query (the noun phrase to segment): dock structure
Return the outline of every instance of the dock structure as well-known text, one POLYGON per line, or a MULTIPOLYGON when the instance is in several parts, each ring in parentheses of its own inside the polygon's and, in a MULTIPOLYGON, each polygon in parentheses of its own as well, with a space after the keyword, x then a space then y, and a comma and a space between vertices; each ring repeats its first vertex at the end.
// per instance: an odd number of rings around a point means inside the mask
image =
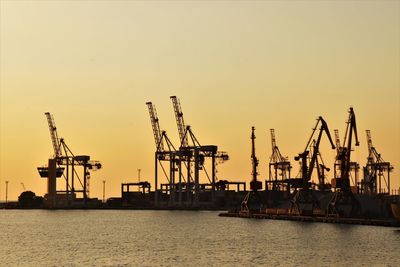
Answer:
POLYGON ((330 223, 343 224, 370 225, 377 226, 400 227, 400 222, 394 219, 378 219, 356 218, 343 218, 337 217, 315 216, 297 216, 286 214, 272 214, 262 213, 242 214, 238 212, 227 212, 225 213, 220 213, 219 216, 224 217, 248 218, 259 219, 285 220, 293 221, 308 222, 330 223))
POLYGON ((294 158, 300 163, 300 169, 297 176, 292 177, 292 166, 288 157, 282 156, 276 143, 275 130, 270 128, 272 152, 268 165, 269 176, 263 182, 259 176, 259 161, 256 156, 255 127, 251 128, 251 179, 248 191, 245 182, 217 178, 217 165, 230 159, 228 154, 219 150, 217 145, 207 145, 201 144, 190 126, 185 124, 179 99, 175 96, 171 96, 179 137, 179 145, 174 145, 165 131, 161 130, 155 106, 152 102, 147 102, 156 148, 154 155, 154 185, 151 179, 140 181, 140 168, 138 182, 121 183, 121 197, 113 197, 104 202, 104 181, 103 185, 103 202, 89 198, 90 172, 101 168, 100 162, 91 160, 89 155, 74 155, 62 137, 59 139, 53 116, 49 113, 45 113, 49 128, 54 154, 48 161, 48 166, 38 168, 40 176, 47 179, 47 193, 44 197, 43 208, 117 208, 140 209, 217 210, 231 210, 219 215, 226 217, 255 218, 334 223, 399 226, 400 218, 400 196, 391 195, 390 176, 393 166, 383 159, 372 144, 371 133, 367 129, 368 156, 363 178, 359 181, 359 163, 351 161, 351 153, 359 143, 354 108, 349 108, 343 144, 340 143, 339 131, 335 129, 335 144, 330 134, 327 123, 320 115, 303 151, 294 158), (332 148, 336 150, 333 179, 328 180, 326 176, 330 169, 323 161, 320 145, 324 133, 332 148), (58 190, 56 181, 62 176, 65 180, 65 190, 58 190), (83 168, 83 175, 78 175, 78 167, 83 168), (76 194, 82 194, 79 199, 76 194))

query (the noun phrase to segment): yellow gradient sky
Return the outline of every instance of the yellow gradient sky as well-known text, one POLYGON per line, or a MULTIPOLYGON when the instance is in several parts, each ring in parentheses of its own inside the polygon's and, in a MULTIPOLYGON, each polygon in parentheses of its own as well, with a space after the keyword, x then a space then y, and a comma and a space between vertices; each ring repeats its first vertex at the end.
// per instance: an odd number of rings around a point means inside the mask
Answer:
MULTIPOLYGON (((154 142, 145 101, 154 101, 162 125, 176 145, 178 138, 170 96, 177 95, 181 100, 185 121, 191 125, 201 144, 216 144, 231 155, 231 160, 219 166, 218 178, 250 181, 250 128, 256 126, 257 155, 260 160, 260 178, 265 179, 267 172, 267 162, 271 152, 269 129, 275 127, 279 149, 291 159, 296 174, 299 166, 292 158, 303 150, 318 116, 322 114, 332 131, 338 127, 343 138, 349 105, 355 108, 361 145, 354 153, 353 159, 365 164, 367 153, 365 130, 371 129, 374 144, 385 159, 395 166, 392 187, 399 188, 400 181, 400 1, 217 1, 159 1, 0 1, 0 79, 0 187, 0 199, 4 199, 4 180, 10 180, 9 199, 16 199, 22 190, 21 182, 29 189, 42 196, 46 189, 46 182, 38 177, 36 167, 46 163, 53 150, 44 112, 49 111, 54 115, 59 134, 76 154, 88 154, 102 162, 104 169, 92 174, 91 196, 101 197, 102 179, 107 180, 107 197, 120 195, 120 182, 137 181, 137 168, 142 168, 142 178, 152 181, 154 142)), ((328 165, 332 165, 335 152, 328 148, 325 136, 321 152, 328 165)))

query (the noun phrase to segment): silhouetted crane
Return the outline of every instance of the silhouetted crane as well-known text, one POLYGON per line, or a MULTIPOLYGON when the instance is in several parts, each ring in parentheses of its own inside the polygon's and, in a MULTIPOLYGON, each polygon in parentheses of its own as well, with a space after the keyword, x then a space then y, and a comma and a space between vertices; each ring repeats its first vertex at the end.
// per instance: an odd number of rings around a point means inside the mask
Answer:
POLYGON ((335 163, 335 178, 332 179, 332 187, 336 189, 327 207, 327 215, 332 216, 340 216, 344 215, 349 216, 356 216, 361 210, 360 204, 355 197, 351 189, 350 183, 351 169, 355 170, 356 174, 355 183, 357 187, 357 174, 359 166, 357 162, 351 162, 351 157, 353 134, 355 138, 355 146, 359 146, 356 122, 356 117, 353 108, 350 106, 348 119, 346 123, 346 128, 345 137, 343 141, 343 145, 339 148, 335 163), (340 173, 340 177, 336 176, 340 173), (345 214, 345 209, 348 214, 345 214))
MULTIPOLYGON (((328 126, 324 119, 320 116, 317 120, 317 122, 315 126, 303 152, 294 158, 297 161, 301 160, 301 178, 296 178, 290 180, 292 187, 299 189, 294 196, 292 200, 291 212, 295 211, 299 214, 306 211, 305 209, 301 207, 302 203, 308 207, 311 205, 311 209, 306 212, 313 212, 315 206, 321 208, 318 200, 311 189, 311 182, 312 174, 316 164, 318 165, 319 148, 323 133, 325 132, 328 137, 333 150, 335 146, 332 140, 329 130, 328 126), (319 126, 320 125, 318 136, 314 140, 314 136, 319 126), (308 165, 308 158, 310 157, 310 162, 308 165), (310 155, 310 151, 312 151, 311 156, 310 155)), ((319 183, 320 183, 319 187, 322 188, 324 187, 324 179, 319 178, 319 183)), ((319 177, 321 174, 319 172, 319 177)))
POLYGON ((258 172, 257 168, 259 163, 259 161, 256 156, 255 149, 255 127, 252 127, 251 141, 252 141, 251 155, 252 169, 252 179, 250 183, 250 187, 251 191, 248 192, 243 200, 241 204, 241 208, 240 212, 246 214, 251 213, 249 212, 259 211, 260 209, 261 204, 260 199, 257 193, 258 190, 262 189, 262 183, 259 181, 257 181, 258 172))
POLYGON ((283 157, 276 143, 275 133, 275 129, 270 129, 271 139, 272 155, 270 156, 269 167, 269 183, 272 183, 272 189, 275 190, 278 183, 278 177, 280 177, 279 181, 280 180, 283 181, 289 178, 290 178, 291 164, 288 160, 288 157, 283 157))
POLYGON ((364 173, 364 178, 362 182, 362 191, 369 194, 386 193, 390 194, 390 172, 394 169, 390 162, 385 162, 382 157, 380 153, 379 154, 374 146, 373 147, 372 140, 370 130, 366 130, 367 141, 368 145, 368 156, 366 165, 363 169, 364 173), (386 185, 387 191, 385 192, 382 188, 382 178, 386 185))

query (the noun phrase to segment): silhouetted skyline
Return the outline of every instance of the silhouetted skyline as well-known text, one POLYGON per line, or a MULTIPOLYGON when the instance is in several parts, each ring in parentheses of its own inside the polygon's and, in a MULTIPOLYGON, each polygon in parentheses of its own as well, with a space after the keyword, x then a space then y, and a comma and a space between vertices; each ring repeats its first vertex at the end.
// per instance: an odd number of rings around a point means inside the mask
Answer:
MULTIPOLYGON (((370 129, 373 143, 385 159, 393 164, 392 189, 400 187, 400 3, 396 1, 355 2, 212 2, 60 1, 54 2, 2 1, 0 13, 0 188, 0 199, 4 199, 4 181, 9 181, 9 199, 16 199, 22 191, 21 184, 38 195, 44 195, 47 182, 39 177, 36 167, 46 163, 53 152, 44 111, 54 114, 59 134, 76 154, 88 154, 102 162, 104 169, 92 173, 91 196, 102 197, 102 181, 107 180, 106 197, 119 196, 121 182, 137 181, 137 168, 142 170, 141 179, 153 182, 154 142, 146 102, 151 101, 156 105, 161 127, 177 146, 179 140, 170 95, 176 95, 180 98, 185 119, 202 144, 215 144, 230 154, 230 160, 218 167, 218 179, 251 181, 250 134, 251 125, 257 128, 257 151, 259 178, 264 181, 268 173, 268 162, 271 152, 269 129, 275 128, 278 144, 284 156, 288 156, 293 165, 293 176, 300 170, 293 157, 303 150, 318 116, 323 116, 332 131, 338 128, 343 138, 348 107, 353 106, 356 114, 360 145, 352 155, 363 167, 367 156, 366 129, 370 129)), ((327 165, 332 166, 335 153, 324 139, 321 145, 321 152, 327 165)))

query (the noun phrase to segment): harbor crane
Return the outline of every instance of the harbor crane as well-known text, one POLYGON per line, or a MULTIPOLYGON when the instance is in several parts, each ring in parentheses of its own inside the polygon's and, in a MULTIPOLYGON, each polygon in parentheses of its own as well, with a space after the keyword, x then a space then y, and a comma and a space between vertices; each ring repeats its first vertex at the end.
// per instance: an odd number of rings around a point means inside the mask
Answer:
MULTIPOLYGON (((222 163, 230 158, 226 152, 218 151, 218 147, 215 145, 201 145, 200 143, 194 134, 190 126, 186 126, 183 118, 183 114, 179 99, 175 96, 170 96, 173 105, 180 141, 179 151, 180 161, 184 163, 187 171, 187 177, 186 190, 188 193, 188 201, 190 197, 189 191, 191 191, 194 185, 194 204, 199 205, 200 183, 200 170, 203 170, 208 180, 209 184, 203 184, 202 188, 211 185, 212 198, 214 199, 214 195, 216 188, 216 169, 217 161, 222 163), (205 165, 207 157, 211 159, 211 175, 208 174, 205 165), (192 163, 194 164, 193 169, 194 173, 192 178, 192 163)), ((184 175, 181 171, 179 175, 180 176, 184 175)))
POLYGON ((339 147, 338 152, 336 159, 335 165, 336 175, 332 182, 332 186, 343 191, 349 191, 350 187, 351 165, 355 165, 351 161, 351 156, 353 137, 353 133, 355 140, 355 146, 359 146, 359 142, 358 138, 355 113, 352 107, 349 110, 349 115, 348 119, 346 123, 346 128, 345 137, 343 141, 343 145, 339 147))
MULTIPOLYGON (((298 154, 295 158, 296 161, 300 161, 301 165, 301 178, 295 178, 290 180, 292 187, 298 189, 294 196, 292 200, 291 213, 294 208, 294 211, 300 214, 305 210, 300 206, 304 205, 309 206, 311 203, 311 213, 316 205, 320 209, 320 205, 316 197, 311 189, 311 182, 313 171, 316 165, 318 166, 318 158, 320 155, 319 148, 323 133, 325 132, 333 149, 335 148, 328 126, 325 120, 320 116, 317 120, 317 122, 315 126, 303 152, 298 154), (314 139, 317 131, 319 126, 319 131, 318 136, 314 139), (310 156, 310 151, 312 152, 310 156), (308 160, 310 161, 308 165, 308 160)), ((319 187, 324 189, 324 179, 322 179, 321 172, 323 170, 320 170, 319 179, 319 187)))
POLYGON ((303 152, 298 154, 294 159, 301 162, 301 178, 292 179, 293 185, 296 188, 301 188, 305 189, 310 188, 310 181, 312 177, 313 171, 315 167, 319 153, 319 148, 323 133, 325 132, 333 149, 335 149, 335 146, 332 140, 329 130, 328 126, 325 120, 320 116, 317 120, 316 126, 315 126, 303 152), (317 130, 319 125, 320 125, 319 133, 317 138, 313 141, 314 136, 317 130), (310 159, 310 163, 308 165, 308 159, 310 159), (312 149, 312 155, 309 154, 312 149))
POLYGON ((255 138, 256 140, 255 131, 255 127, 252 127, 251 142, 252 146, 251 149, 252 175, 252 179, 250 183, 250 189, 251 189, 246 195, 241 204, 241 208, 240 213, 247 214, 254 211, 259 211, 261 207, 260 208, 261 203, 260 198, 257 192, 258 190, 262 189, 262 182, 257 180, 258 172, 257 168, 258 168, 259 161, 257 157, 256 158, 255 143, 255 138))
POLYGON ((380 194, 385 193, 390 194, 390 173, 392 172, 393 168, 390 162, 384 161, 381 155, 372 144, 371 134, 370 130, 366 130, 366 134, 368 147, 368 151, 367 164, 363 169, 364 177, 361 183, 362 191, 368 194, 380 194), (384 190, 382 185, 383 181, 386 184, 387 191, 384 190))
MULTIPOLYGON (((170 205, 173 205, 175 201, 175 174, 177 167, 180 172, 181 166, 177 151, 171 141, 168 137, 166 131, 161 131, 157 114, 155 106, 152 102, 146 102, 148 109, 154 137, 156 147, 155 158, 155 205, 158 206, 159 204, 159 194, 158 167, 160 166, 163 173, 167 180, 168 184, 164 184, 166 188, 165 191, 162 183, 161 186, 161 193, 166 193, 170 195, 169 202, 170 205), (164 165, 163 167, 163 162, 168 162, 169 166, 168 173, 164 165)), ((179 176, 179 183, 181 183, 181 176, 179 176)))
POLYGON ((335 163, 335 178, 332 179, 332 188, 336 189, 328 204, 327 211, 329 216, 339 216, 344 214, 344 210, 339 210, 339 206, 347 206, 351 216, 354 216, 360 212, 360 204, 356 199, 351 189, 350 183, 351 171, 355 169, 356 173, 355 183, 357 186, 357 175, 358 163, 351 163, 351 156, 353 137, 354 133, 355 146, 359 146, 355 113, 352 107, 350 107, 349 112, 348 119, 346 123, 346 129, 343 144, 338 150, 335 163))
MULTIPOLYGON (((336 148, 337 148, 335 161, 334 166, 334 178, 340 178, 341 176, 342 161, 343 155, 343 151, 347 148, 344 148, 345 144, 343 145, 340 144, 339 130, 335 128, 335 136, 336 148)), ((358 162, 356 162, 350 161, 349 166, 350 166, 349 177, 353 182, 356 188, 358 185, 359 168, 360 169, 358 162), (354 175, 354 180, 353 178, 354 175)))
MULTIPOLYGON (((276 143, 275 133, 275 129, 270 129, 271 141, 272 153, 270 157, 269 164, 269 180, 266 184, 272 184, 272 190, 276 189, 280 183, 280 182, 290 178, 291 164, 287 157, 283 157, 276 143)), ((268 190, 268 185, 267 188, 268 190)))
MULTIPOLYGON (((330 171, 330 168, 326 166, 322 157, 320 151, 318 151, 316 160, 315 167, 317 171, 318 183, 318 189, 321 191, 329 191, 331 188, 330 184, 325 182, 326 174, 325 176, 325 171, 328 172, 330 171)), ((312 147, 314 151, 315 149, 315 140, 313 140, 312 147)))
MULTIPOLYGON (((101 162, 90 160, 90 156, 86 155, 75 155, 67 145, 63 138, 58 138, 57 128, 55 125, 54 117, 47 111, 45 114, 48 124, 52 144, 54 152, 53 158, 49 160, 49 164, 53 159, 55 162, 54 168, 55 176, 53 181, 49 174, 51 173, 50 166, 46 167, 38 167, 39 174, 43 178, 48 178, 48 192, 47 197, 53 206, 57 201, 57 193, 64 193, 66 196, 67 207, 75 197, 75 193, 82 193, 85 206, 89 197, 90 187, 90 171, 95 171, 102 168, 101 162), (63 176, 66 182, 65 190, 57 191, 56 188, 56 178, 60 177, 63 176), (83 179, 81 179, 75 167, 78 166, 83 166, 83 179), (77 178, 82 189, 75 189, 75 180, 77 178)), ((51 167, 53 169, 53 163, 51 167)))

